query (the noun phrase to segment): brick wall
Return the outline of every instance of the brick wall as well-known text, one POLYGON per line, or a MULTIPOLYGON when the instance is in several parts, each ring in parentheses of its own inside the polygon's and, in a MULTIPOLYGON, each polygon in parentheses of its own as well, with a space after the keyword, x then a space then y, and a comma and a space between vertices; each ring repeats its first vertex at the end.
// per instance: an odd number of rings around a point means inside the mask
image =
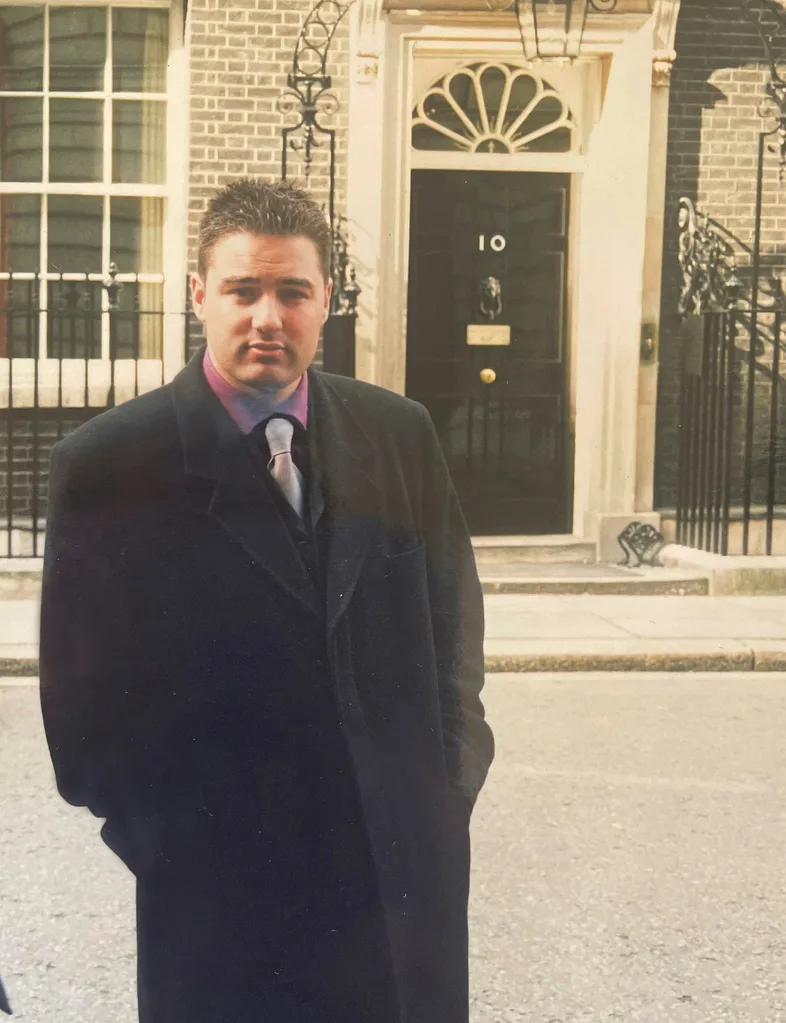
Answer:
MULTIPOLYGON (((670 106, 664 270, 655 483, 656 507, 674 506, 678 457, 678 429, 681 345, 675 317, 680 284, 677 260, 677 206, 681 195, 693 199, 699 210, 715 220, 738 251, 743 280, 749 283, 750 249, 753 241, 757 144, 763 122, 757 113, 768 77, 762 43, 753 26, 744 18, 739 0, 683 0, 676 40, 677 57, 672 76, 670 106)), ((777 160, 768 157, 764 191, 763 250, 764 266, 786 271, 786 185, 779 187, 777 160)), ((763 378, 759 385, 758 405, 765 416, 767 384, 763 378)))
MULTIPOLYGON (((189 4, 191 93, 188 244, 190 269, 195 267, 198 222, 208 198, 220 185, 240 176, 257 176, 272 180, 281 178, 282 127, 298 123, 298 112, 280 113, 278 104, 287 89, 287 75, 291 72, 298 37, 314 0, 193 0, 189 4)), ((337 215, 345 211, 346 155, 348 131, 349 15, 345 16, 338 28, 330 46, 327 71, 332 78, 331 91, 339 102, 338 112, 320 118, 324 127, 336 129, 336 173, 335 206, 337 215)), ((302 152, 290 149, 287 158, 287 179, 308 187, 327 210, 329 190, 329 149, 327 136, 318 136, 321 144, 315 151, 308 178, 302 152)), ((318 27, 308 36, 318 43, 321 34, 318 27)), ((310 72, 319 66, 312 61, 304 68, 310 72)), ((321 345, 315 364, 322 364, 321 345)))
POLYGON ((10 553, 16 556, 43 555, 43 543, 41 534, 35 539, 33 528, 34 516, 38 521, 39 530, 43 525, 47 513, 49 457, 54 443, 84 422, 84 416, 72 417, 66 411, 58 414, 56 410, 39 411, 35 420, 32 413, 21 412, 15 413, 12 426, 6 416, 0 416, 0 558, 8 556, 10 527, 10 553))
MULTIPOLYGON (((193 0, 189 3, 191 90, 191 119, 189 197, 189 252, 193 264, 198 221, 206 200, 216 187, 234 178, 246 175, 280 179, 282 126, 293 121, 291 114, 286 121, 276 106, 286 87, 298 36, 313 0, 193 0)), ((325 126, 337 128, 337 210, 342 211, 344 201, 347 133, 349 16, 340 25, 331 45, 328 69, 341 108, 335 116, 324 118, 325 126)), ((327 202, 327 141, 316 154, 312 175, 308 184, 320 201, 327 202)), ((300 153, 289 152, 288 178, 305 185, 305 167, 300 153)))

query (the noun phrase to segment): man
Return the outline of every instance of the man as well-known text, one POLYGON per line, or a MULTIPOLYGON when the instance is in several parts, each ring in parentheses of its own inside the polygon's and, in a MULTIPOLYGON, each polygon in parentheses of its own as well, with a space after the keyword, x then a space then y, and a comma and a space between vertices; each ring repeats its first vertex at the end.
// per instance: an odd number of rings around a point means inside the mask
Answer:
POLYGON ((467 919, 470 813, 493 756, 493 741, 482 710, 482 600, 469 538, 430 419, 421 406, 379 388, 311 368, 330 303, 330 231, 319 208, 306 193, 287 185, 245 180, 228 185, 209 202, 200 227, 198 271, 191 280, 194 307, 208 342, 170 384, 101 415, 54 446, 41 621, 41 699, 59 792, 106 820, 101 835, 137 876, 138 986, 141 1023, 464 1023, 467 1019, 467 919))
POLYGON ((13 1015, 12 1010, 1 979, 0 980, 0 1011, 8 1015, 13 1015))

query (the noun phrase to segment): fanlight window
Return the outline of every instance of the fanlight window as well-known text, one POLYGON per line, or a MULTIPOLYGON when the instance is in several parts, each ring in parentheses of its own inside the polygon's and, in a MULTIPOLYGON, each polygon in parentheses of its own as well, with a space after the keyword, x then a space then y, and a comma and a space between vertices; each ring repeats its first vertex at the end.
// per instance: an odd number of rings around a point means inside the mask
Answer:
POLYGON ((565 101, 547 82, 529 70, 507 64, 486 63, 469 66, 450 72, 428 90, 415 107, 412 124, 412 147, 418 150, 442 150, 484 153, 571 152, 575 145, 576 124, 565 101))

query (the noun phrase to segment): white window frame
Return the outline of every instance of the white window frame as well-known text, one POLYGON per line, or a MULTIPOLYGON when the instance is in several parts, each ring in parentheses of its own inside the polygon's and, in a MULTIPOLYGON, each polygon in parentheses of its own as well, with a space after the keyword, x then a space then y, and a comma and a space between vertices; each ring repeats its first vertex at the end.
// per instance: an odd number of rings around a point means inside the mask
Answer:
MULTIPOLYGON (((167 380, 182 366, 186 309, 188 140, 188 65, 185 41, 183 0, 12 0, 2 0, 2 6, 45 7, 43 91, 3 91, 2 96, 45 98, 50 97, 102 100, 104 104, 103 180, 92 183, 0 182, 0 194, 41 195, 39 273, 14 273, 14 280, 85 280, 85 274, 40 272, 46 261, 48 237, 47 195, 93 195, 103 197, 102 224, 102 273, 87 274, 87 281, 104 281, 109 265, 110 230, 109 203, 113 197, 158 197, 164 199, 163 252, 163 272, 154 274, 118 273, 116 280, 122 282, 154 283, 163 285, 163 351, 164 375, 167 380), (164 184, 128 184, 111 182, 112 132, 112 107, 108 100, 112 93, 112 34, 108 31, 103 86, 101 91, 49 91, 49 10, 56 7, 153 8, 169 10, 169 51, 166 74, 166 91, 162 93, 122 93, 123 100, 150 100, 166 102, 166 163, 164 184)), ((47 316, 48 288, 41 287, 38 358, 47 359, 47 316)), ((42 177, 46 182, 49 172, 49 104, 44 102, 42 133, 42 177)), ((102 358, 109 358, 108 293, 102 290, 102 358)), ((9 272, 0 272, 0 280, 9 280, 9 272)))

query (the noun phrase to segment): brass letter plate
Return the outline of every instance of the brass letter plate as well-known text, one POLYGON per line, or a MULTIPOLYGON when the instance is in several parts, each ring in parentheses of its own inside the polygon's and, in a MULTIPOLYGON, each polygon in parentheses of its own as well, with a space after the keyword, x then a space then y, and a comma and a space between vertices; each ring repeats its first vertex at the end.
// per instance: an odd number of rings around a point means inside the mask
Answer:
POLYGON ((511 342, 511 329, 509 325, 472 324, 467 326, 467 344, 479 346, 509 346, 511 342))

